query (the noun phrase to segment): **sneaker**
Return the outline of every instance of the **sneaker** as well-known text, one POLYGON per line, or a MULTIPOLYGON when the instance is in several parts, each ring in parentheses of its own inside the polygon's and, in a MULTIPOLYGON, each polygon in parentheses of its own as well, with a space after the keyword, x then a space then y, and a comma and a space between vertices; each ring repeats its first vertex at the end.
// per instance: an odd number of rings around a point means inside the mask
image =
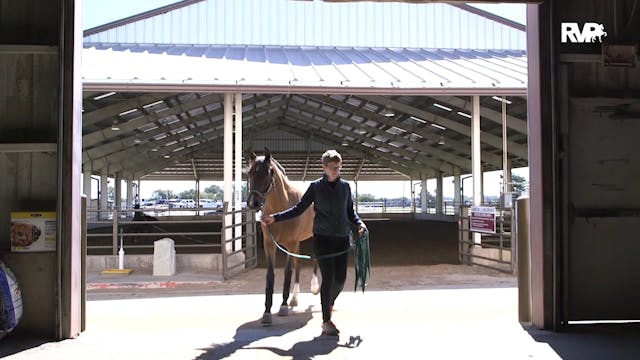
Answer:
POLYGON ((335 325, 332 321, 326 321, 328 322, 323 322, 322 327, 322 335, 334 336, 338 336, 339 335, 339 331, 335 325))

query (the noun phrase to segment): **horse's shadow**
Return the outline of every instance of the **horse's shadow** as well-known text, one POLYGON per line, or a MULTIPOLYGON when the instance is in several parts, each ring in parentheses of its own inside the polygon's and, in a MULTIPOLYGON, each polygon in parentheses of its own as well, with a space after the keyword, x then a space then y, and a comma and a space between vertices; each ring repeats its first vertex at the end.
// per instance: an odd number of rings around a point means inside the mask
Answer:
POLYGON ((296 343, 291 349, 287 350, 271 347, 252 347, 252 349, 259 349, 268 350, 281 357, 290 357, 295 360, 308 360, 313 359, 317 356, 330 354, 334 350, 339 347, 352 348, 356 348, 362 343, 363 339, 359 336, 350 336, 349 341, 343 344, 339 344, 339 338, 335 337, 320 336, 308 341, 296 343))
POLYGON ((287 317, 276 317, 272 326, 264 327, 259 320, 251 321, 241 325, 237 328, 232 342, 221 344, 212 344, 211 347, 204 349, 204 353, 194 359, 201 360, 223 359, 231 356, 238 350, 245 349, 268 350, 279 356, 288 356, 294 359, 309 359, 315 356, 328 354, 338 347, 357 347, 363 340, 358 336, 352 336, 349 342, 341 345, 337 337, 318 336, 312 340, 296 343, 289 351, 274 347, 262 346, 249 346, 254 342, 271 337, 279 337, 302 328, 306 326, 313 317, 312 307, 310 306, 303 312, 292 313, 287 317))

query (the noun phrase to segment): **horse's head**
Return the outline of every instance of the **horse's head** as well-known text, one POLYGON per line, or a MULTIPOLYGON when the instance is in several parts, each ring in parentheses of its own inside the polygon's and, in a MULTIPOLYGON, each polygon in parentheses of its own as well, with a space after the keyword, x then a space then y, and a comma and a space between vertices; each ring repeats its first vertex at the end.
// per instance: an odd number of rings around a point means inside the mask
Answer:
POLYGON ((273 189, 275 185, 274 170, 271 159, 271 155, 269 149, 265 148, 265 156, 257 156, 252 151, 249 155, 249 165, 247 173, 247 177, 249 185, 249 192, 247 202, 247 206, 253 210, 262 210, 268 193, 273 189))

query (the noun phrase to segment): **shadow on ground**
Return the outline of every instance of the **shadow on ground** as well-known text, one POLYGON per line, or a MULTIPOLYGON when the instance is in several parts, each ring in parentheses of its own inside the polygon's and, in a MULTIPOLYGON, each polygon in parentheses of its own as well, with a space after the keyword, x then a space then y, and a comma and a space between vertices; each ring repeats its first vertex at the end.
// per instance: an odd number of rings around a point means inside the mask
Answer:
POLYGON ((12 355, 34 348, 38 347, 44 344, 55 341, 55 340, 35 335, 17 331, 12 333, 0 340, 0 358, 6 357, 12 355))
POLYGON ((640 359, 640 324, 610 324, 588 325, 576 325, 560 332, 554 332, 525 327, 526 331, 538 342, 547 344, 563 359, 579 359, 583 360, 598 359, 640 359))
POLYGON ((280 337, 286 334, 300 329, 306 326, 313 316, 311 305, 303 312, 292 313, 287 317, 274 317, 274 322, 272 326, 264 326, 257 320, 245 323, 237 328, 232 342, 220 344, 213 344, 208 348, 202 350, 206 351, 195 359, 198 360, 206 360, 221 359, 231 357, 238 351, 244 349, 260 349, 270 351, 277 355, 291 357, 295 359, 310 359, 316 356, 329 354, 338 347, 347 347, 351 348, 358 347, 363 340, 358 336, 351 336, 348 343, 340 344, 338 337, 318 336, 311 340, 296 343, 289 349, 284 349, 273 347, 250 346, 255 342, 272 337, 280 337))

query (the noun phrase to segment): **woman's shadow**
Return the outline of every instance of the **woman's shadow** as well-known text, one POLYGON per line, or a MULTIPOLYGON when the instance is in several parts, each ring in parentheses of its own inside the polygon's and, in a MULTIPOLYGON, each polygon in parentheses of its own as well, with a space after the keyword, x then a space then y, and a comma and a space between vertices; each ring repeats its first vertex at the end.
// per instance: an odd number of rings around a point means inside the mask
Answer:
POLYGON ((213 344, 208 348, 206 348, 204 353, 195 358, 197 360, 204 360, 221 359, 226 358, 232 355, 237 351, 243 349, 257 349, 268 350, 280 356, 289 356, 295 359, 308 359, 314 356, 328 354, 338 347, 357 347, 363 340, 358 336, 351 336, 349 343, 340 345, 338 337, 318 336, 312 340, 296 343, 289 351, 274 347, 248 347, 254 342, 271 337, 279 337, 302 328, 313 318, 312 306, 309 306, 304 312, 293 312, 287 317, 276 317, 272 326, 265 327, 257 320, 245 323, 237 328, 232 342, 221 344, 213 344), (285 319, 280 321, 276 319, 285 319))

